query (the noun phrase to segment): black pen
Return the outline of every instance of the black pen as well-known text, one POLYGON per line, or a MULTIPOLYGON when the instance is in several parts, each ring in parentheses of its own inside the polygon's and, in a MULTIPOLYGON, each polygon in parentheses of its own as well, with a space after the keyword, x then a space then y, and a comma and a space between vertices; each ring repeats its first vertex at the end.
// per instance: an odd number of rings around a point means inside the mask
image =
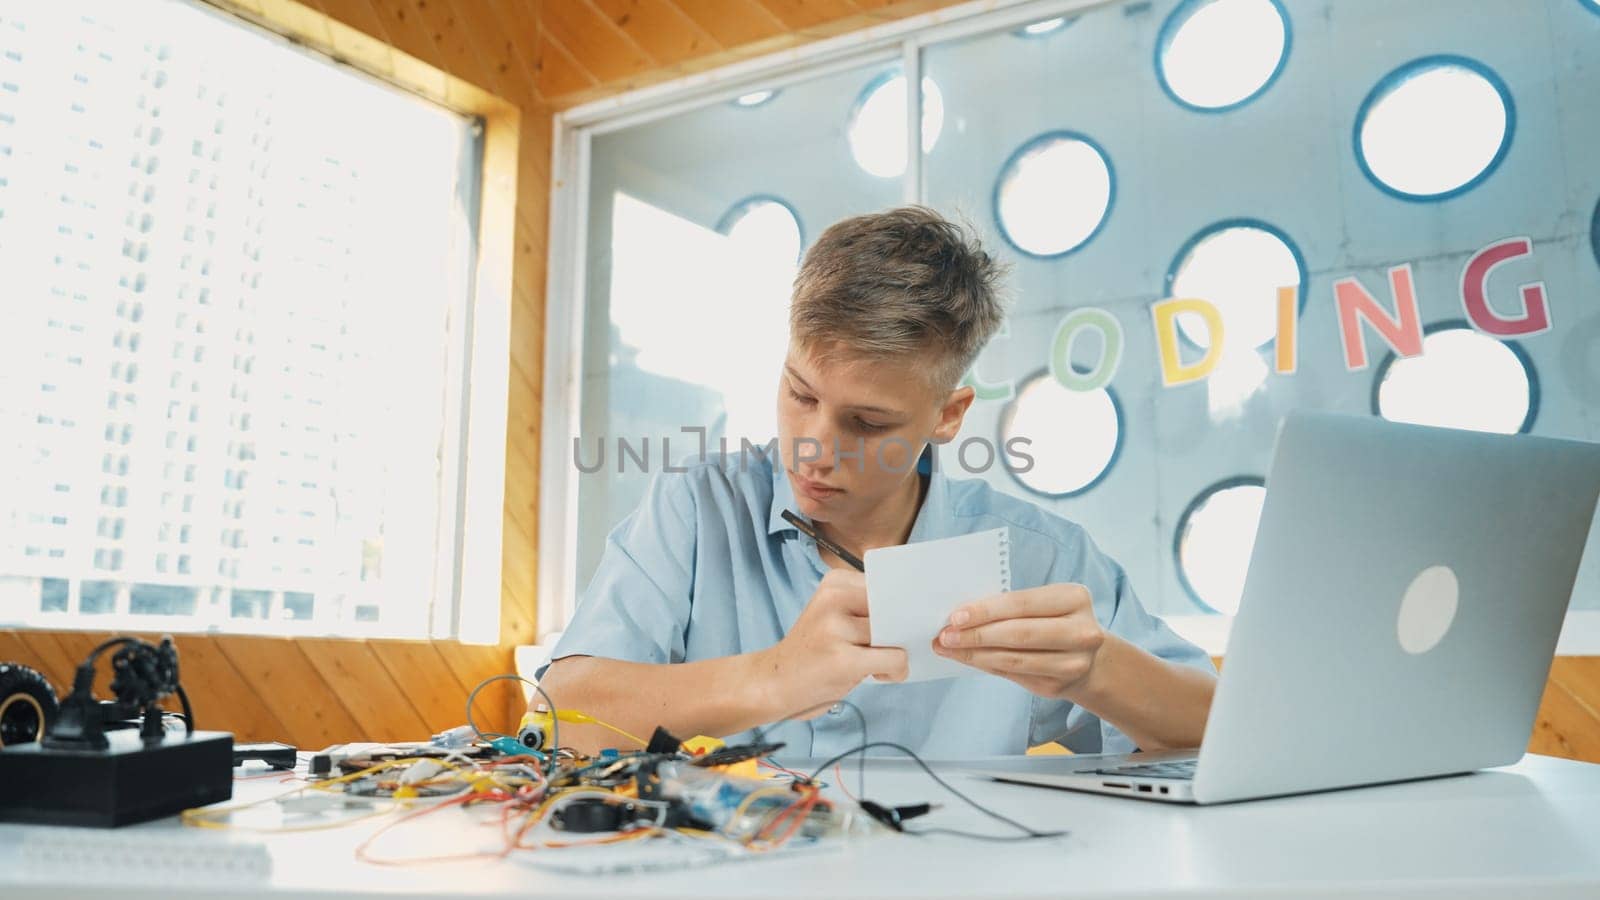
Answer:
POLYGON ((801 518, 789 510, 785 510, 780 514, 785 520, 816 541, 818 545, 834 554, 858 571, 864 572, 864 563, 857 557, 835 543, 819 534, 801 518))

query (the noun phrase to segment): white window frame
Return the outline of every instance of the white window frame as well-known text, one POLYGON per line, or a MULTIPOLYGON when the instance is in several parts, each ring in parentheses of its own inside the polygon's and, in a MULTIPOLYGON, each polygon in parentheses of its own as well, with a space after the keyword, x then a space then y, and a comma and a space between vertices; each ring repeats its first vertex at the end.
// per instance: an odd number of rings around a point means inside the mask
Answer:
MULTIPOLYGON (((922 83, 922 49, 935 44, 1081 12, 1120 0, 978 0, 877 26, 581 105, 556 114, 553 121, 543 403, 539 527, 537 628, 541 646, 550 644, 574 614, 581 586, 577 584, 578 472, 571 459, 572 441, 580 435, 583 329, 587 299, 586 268, 591 146, 594 137, 736 98, 752 91, 774 89, 856 67, 899 60, 909 86, 922 83)), ((1224 653, 1234 617, 1228 615, 1191 614, 1162 617, 1174 630, 1212 655, 1224 653)), ((904 203, 923 203, 920 91, 907 90, 907 169, 902 178, 904 203)), ((1561 655, 1600 654, 1600 610, 1569 611, 1557 651, 1561 655)))

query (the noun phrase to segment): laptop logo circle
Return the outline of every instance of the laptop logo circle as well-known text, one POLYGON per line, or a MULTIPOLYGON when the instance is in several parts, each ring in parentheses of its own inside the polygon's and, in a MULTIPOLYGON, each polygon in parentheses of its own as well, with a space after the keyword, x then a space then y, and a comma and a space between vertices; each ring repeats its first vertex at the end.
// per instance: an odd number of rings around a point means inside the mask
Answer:
POLYGON ((1399 643, 1406 652, 1415 655, 1428 652, 1439 643, 1451 627, 1458 607, 1459 587, 1455 573, 1448 566, 1436 565, 1425 569, 1416 576, 1407 589, 1400 605, 1397 627, 1399 643))

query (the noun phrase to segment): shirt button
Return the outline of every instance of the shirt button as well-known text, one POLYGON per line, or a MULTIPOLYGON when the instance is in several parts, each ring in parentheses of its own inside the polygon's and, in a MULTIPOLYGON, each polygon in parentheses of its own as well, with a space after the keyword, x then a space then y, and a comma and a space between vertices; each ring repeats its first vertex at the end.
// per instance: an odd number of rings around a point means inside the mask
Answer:
POLYGON ((835 703, 828 710, 829 715, 837 716, 842 714, 844 708, 842 704, 835 703))

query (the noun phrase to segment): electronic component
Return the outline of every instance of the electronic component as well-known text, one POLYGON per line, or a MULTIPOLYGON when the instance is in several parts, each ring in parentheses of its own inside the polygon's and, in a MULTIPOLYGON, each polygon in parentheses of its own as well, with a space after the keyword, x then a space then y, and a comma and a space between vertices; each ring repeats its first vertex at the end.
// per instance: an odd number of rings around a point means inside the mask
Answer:
POLYGON ((477 736, 476 729, 469 725, 462 725, 433 735, 430 742, 433 746, 445 749, 457 749, 469 746, 477 736))
POLYGON ((380 763, 405 758, 427 758, 442 759, 453 757, 476 759, 494 756, 497 752, 489 747, 472 746, 453 750, 426 743, 409 742, 385 743, 364 742, 332 745, 310 756, 308 771, 311 776, 319 778, 354 773, 380 763))
POLYGON ((233 764, 236 768, 251 759, 259 760, 276 769, 291 770, 297 765, 297 751, 295 747, 282 743, 272 742, 267 743, 235 744, 233 748, 233 764))
POLYGON ((768 742, 733 746, 715 749, 696 757, 690 761, 691 765, 708 768, 713 767, 729 766, 771 755, 787 745, 783 742, 768 742))
POLYGON ((21 745, 39 740, 56 719, 60 706, 55 693, 43 675, 30 667, 13 663, 0 663, 0 747, 21 745))
POLYGON ((589 724, 599 726, 625 738, 642 747, 647 745, 644 740, 616 726, 575 710, 561 710, 553 714, 544 704, 524 714, 521 720, 516 737, 517 742, 529 750, 545 750, 547 744, 552 742, 558 731, 557 723, 589 724))
POLYGON ((640 809, 637 804, 626 800, 615 800, 605 797, 578 797, 553 812, 550 820, 552 828, 575 833, 592 833, 620 831, 638 821, 640 809))
POLYGON ((99 644, 77 668, 72 691, 41 741, 0 748, 0 821, 109 827, 145 821, 232 797, 232 734, 194 731, 194 716, 179 680, 177 651, 170 636, 157 645, 124 635, 99 644), (92 695, 96 660, 113 647, 113 701, 96 701, 92 695), (184 707, 184 733, 170 733, 159 701, 175 693, 184 707), (139 720, 137 731, 125 726, 131 717, 139 720))
POLYGON ((145 740, 130 728, 106 734, 107 747, 96 750, 58 750, 36 743, 0 749, 0 821, 76 826, 113 827, 174 815, 185 809, 228 800, 232 795, 232 735, 224 733, 164 734, 154 741, 145 740))
POLYGON ((658 726, 654 731, 646 747, 647 752, 658 754, 669 754, 678 753, 684 742, 662 727, 658 726))

